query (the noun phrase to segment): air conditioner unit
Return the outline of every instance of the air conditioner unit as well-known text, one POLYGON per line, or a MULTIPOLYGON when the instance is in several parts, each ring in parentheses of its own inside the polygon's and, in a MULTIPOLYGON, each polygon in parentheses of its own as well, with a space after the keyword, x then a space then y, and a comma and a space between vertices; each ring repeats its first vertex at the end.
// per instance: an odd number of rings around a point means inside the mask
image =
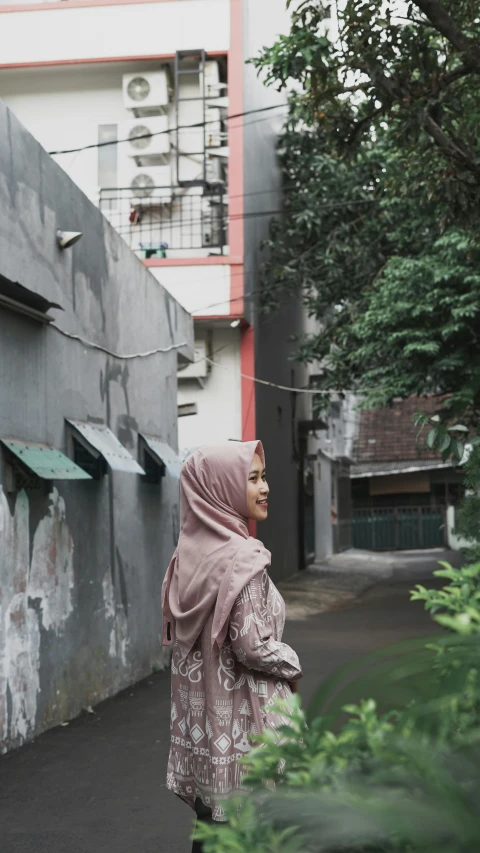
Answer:
POLYGON ((149 115, 157 115, 163 113, 169 102, 167 70, 163 69, 155 72, 137 72, 123 75, 123 102, 126 109, 133 110, 136 116, 149 115))
POLYGON ((220 147, 225 136, 222 132, 220 117, 220 112, 218 109, 211 107, 205 107, 205 136, 207 148, 220 147))
POLYGON ((194 348, 194 361, 178 371, 177 374, 178 379, 199 379, 206 378, 210 371, 210 366, 206 360, 207 352, 207 348, 206 341, 196 340, 194 348))
POLYGON ((217 97, 228 88, 226 83, 220 83, 220 72, 219 63, 216 61, 209 60, 205 62, 204 82, 205 84, 205 96, 211 98, 217 97))
POLYGON ((218 248, 225 245, 227 236, 228 199, 226 193, 223 197, 223 204, 220 194, 213 196, 205 196, 203 200, 202 209, 202 248, 218 248))
POLYGON ((214 99, 210 98, 206 99, 207 106, 214 107, 224 110, 228 110, 229 104, 229 96, 221 96, 223 97, 218 97, 214 99))
POLYGON ((119 139, 128 140, 120 145, 120 156, 127 156, 142 159, 142 164, 151 162, 150 158, 161 159, 164 163, 167 158, 170 150, 170 139, 168 131, 168 116, 163 116, 140 118, 121 122, 119 126, 119 139))
POLYGON ((171 173, 170 166, 137 166, 134 160, 126 160, 120 173, 121 188, 130 190, 132 202, 149 206, 169 204, 172 200, 173 194, 171 183, 171 173))
POLYGON ((225 184, 225 178, 223 164, 223 158, 211 156, 207 156, 206 163, 206 181, 210 184, 225 184))

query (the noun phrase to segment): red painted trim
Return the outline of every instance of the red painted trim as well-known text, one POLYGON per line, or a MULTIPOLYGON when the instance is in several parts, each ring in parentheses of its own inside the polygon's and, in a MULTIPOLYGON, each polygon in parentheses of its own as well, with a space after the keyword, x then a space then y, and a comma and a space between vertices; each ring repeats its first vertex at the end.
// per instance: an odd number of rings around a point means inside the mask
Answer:
MULTIPOLYGON (((253 379, 248 379, 242 376, 241 381, 242 423, 242 441, 254 440, 256 437, 256 416, 255 393, 255 384, 253 379)), ((240 353, 241 373, 250 377, 255 377, 254 327, 247 325, 241 328, 240 335, 240 353)))
POLYGON ((157 258, 143 259, 144 265, 148 267, 171 267, 176 266, 181 267, 185 266, 222 265, 231 265, 236 263, 230 256, 207 256, 209 257, 187 258, 157 258))
MULTIPOLYGON (((22 63, 12 63, 0 64, 0 70, 62 66, 79 65, 99 64, 119 62, 136 62, 159 61, 169 61, 175 59, 175 54, 162 54, 160 55, 144 55, 126 56, 104 57, 68 59, 26 62, 22 63)), ((227 55, 226 51, 209 51, 209 56, 214 57, 223 57, 227 55)))
POLYGON ((238 266, 238 270, 232 271, 230 279, 230 304, 233 309, 233 313, 243 316, 244 310, 244 301, 243 297, 244 293, 244 268, 243 264, 238 266))
POLYGON ((89 7, 116 5, 133 5, 149 3, 177 2, 180 0, 60 0, 60 2, 30 3, 26 3, 23 5, 16 5, 0 7, 0 14, 36 11, 43 11, 89 7))
MULTIPOLYGON (((229 208, 229 214, 231 218, 229 230, 229 244, 232 255, 243 258, 244 254, 243 202, 244 184, 243 159, 244 152, 243 147, 243 117, 229 121, 229 193, 230 197, 229 208)), ((243 78, 244 68, 243 45, 243 7, 242 0, 230 0, 230 48, 228 56, 229 110, 230 114, 238 114, 243 112, 244 105, 243 96, 243 78)))
POLYGON ((226 321, 230 322, 236 319, 244 319, 239 315, 235 314, 218 314, 206 315, 192 314, 194 321, 198 320, 207 321, 226 321))

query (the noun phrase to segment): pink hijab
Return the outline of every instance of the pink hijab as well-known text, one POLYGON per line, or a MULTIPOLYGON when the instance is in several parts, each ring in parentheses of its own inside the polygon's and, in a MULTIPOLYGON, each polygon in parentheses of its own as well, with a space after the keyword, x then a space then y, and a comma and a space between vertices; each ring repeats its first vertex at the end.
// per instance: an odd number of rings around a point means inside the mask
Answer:
POLYGON ((178 544, 167 571, 162 590, 163 614, 163 644, 168 645, 176 639, 184 658, 196 642, 213 610, 212 643, 221 647, 228 629, 228 619, 236 598, 244 586, 258 573, 270 564, 271 556, 260 541, 249 536, 247 525, 247 482, 254 454, 258 453, 264 464, 264 452, 261 442, 250 441, 200 448, 185 460, 180 479, 181 505, 181 530, 178 544))

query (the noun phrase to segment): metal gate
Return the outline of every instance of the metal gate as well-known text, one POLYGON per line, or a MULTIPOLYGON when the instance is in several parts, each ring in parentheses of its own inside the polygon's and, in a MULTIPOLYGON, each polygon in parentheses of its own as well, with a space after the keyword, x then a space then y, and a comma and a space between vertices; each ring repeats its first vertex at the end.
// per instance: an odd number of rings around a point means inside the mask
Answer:
POLYGON ((352 519, 352 544, 354 548, 373 550, 403 550, 442 547, 445 542, 445 510, 441 507, 420 506, 422 507, 393 507, 354 509, 352 519))

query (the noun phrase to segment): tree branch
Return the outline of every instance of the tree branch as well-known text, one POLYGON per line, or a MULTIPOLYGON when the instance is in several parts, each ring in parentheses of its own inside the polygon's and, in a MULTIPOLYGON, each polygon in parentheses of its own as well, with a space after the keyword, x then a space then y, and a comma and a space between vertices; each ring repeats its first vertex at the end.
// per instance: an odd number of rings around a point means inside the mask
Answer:
POLYGON ((477 44, 462 32, 447 12, 439 0, 412 0, 415 4, 435 27, 460 53, 464 54, 468 64, 480 69, 480 52, 477 44))
POLYGON ((473 73, 480 73, 480 68, 476 69, 472 69, 472 67, 466 64, 459 66, 451 71, 444 74, 440 77, 439 84, 440 88, 445 87, 449 85, 457 80, 469 75, 473 73))
POLYGON ((447 135, 435 121, 431 115, 425 114, 423 120, 424 126, 428 134, 432 137, 439 148, 447 155, 461 161, 466 168, 475 175, 478 181, 480 181, 480 164, 471 158, 470 154, 447 135))
POLYGON ((364 126, 374 120, 379 115, 383 113, 385 109, 383 105, 380 107, 375 109, 367 115, 358 120, 354 125, 348 139, 348 144, 352 144, 364 126))

